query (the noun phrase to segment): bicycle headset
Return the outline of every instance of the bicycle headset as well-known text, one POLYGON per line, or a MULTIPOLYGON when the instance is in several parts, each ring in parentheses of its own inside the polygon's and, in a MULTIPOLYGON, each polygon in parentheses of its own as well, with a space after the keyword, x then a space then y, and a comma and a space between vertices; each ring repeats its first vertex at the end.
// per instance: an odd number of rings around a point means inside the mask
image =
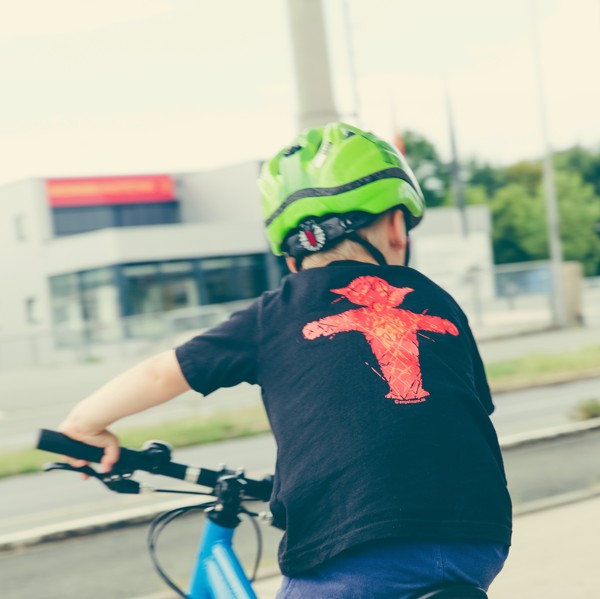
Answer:
POLYGON ((379 264, 386 264, 386 260, 379 250, 358 234, 358 230, 369 225, 390 208, 401 208, 404 214, 407 233, 419 223, 425 211, 424 197, 415 176, 404 157, 395 147, 371 133, 341 122, 333 122, 324 127, 305 130, 295 140, 263 165, 258 183, 261 195, 264 222, 273 254, 293 257, 299 271, 304 257, 318 251, 330 249, 346 238, 362 245, 379 264))

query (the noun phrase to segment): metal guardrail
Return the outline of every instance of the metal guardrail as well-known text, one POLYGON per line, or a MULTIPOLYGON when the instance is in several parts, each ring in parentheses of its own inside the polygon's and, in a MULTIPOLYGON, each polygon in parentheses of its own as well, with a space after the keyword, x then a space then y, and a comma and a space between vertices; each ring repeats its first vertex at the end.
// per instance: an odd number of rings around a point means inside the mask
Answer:
POLYGON ((196 331, 207 329, 227 319, 232 313, 249 305, 251 299, 236 302, 194 307, 165 312, 127 317, 107 326, 91 325, 72 327, 40 328, 23 334, 0 334, 0 371, 15 368, 34 368, 59 364, 82 363, 121 358, 141 354, 151 345, 185 334, 191 335, 196 331))

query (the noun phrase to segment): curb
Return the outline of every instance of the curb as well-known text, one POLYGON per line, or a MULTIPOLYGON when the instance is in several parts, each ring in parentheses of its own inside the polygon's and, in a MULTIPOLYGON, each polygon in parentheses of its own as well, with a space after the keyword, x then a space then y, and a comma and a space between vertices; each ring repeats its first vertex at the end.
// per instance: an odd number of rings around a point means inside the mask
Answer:
POLYGON ((548 333, 556 332, 561 330, 559 326, 549 324, 530 327, 521 328, 506 332, 496 332, 487 336, 478 332, 476 327, 474 327, 473 333, 478 345, 490 342, 502 341, 507 339, 525 337, 548 333))
MULTIPOLYGON (((0 552, 16 550, 50 542, 131 526, 147 524, 158 515, 173 508, 197 504, 198 498, 187 498, 155 503, 151 505, 117 511, 108 514, 96 515, 39 527, 29 530, 0 536, 0 552)), ((545 442, 552 442, 600 430, 600 417, 583 423, 563 425, 530 433, 526 433, 507 436, 500 439, 501 451, 508 451, 545 442)), ((600 486, 593 487, 537 500, 516 506, 514 512, 516 517, 600 496, 600 486)))
POLYGON ((130 526, 145 524, 153 520, 157 515, 174 508, 197 504, 198 500, 184 500, 180 499, 147 506, 118 511, 107 514, 98 515, 75 519, 70 521, 47 525, 16 533, 12 533, 0 536, 0 552, 26 548, 40 544, 72 538, 130 526))
POLYGON ((504 436, 499 439, 500 446, 502 451, 508 451, 522 447, 550 441, 558 440, 564 438, 577 436, 600 429, 600 418, 596 418, 587 421, 578 423, 561 425, 546 429, 542 429, 538 431, 522 433, 504 436))
POLYGON ((562 494, 538 500, 525 503, 515 508, 512 514, 515 518, 549 510, 595 498, 600 497, 600 486, 596 486, 591 488, 562 494))

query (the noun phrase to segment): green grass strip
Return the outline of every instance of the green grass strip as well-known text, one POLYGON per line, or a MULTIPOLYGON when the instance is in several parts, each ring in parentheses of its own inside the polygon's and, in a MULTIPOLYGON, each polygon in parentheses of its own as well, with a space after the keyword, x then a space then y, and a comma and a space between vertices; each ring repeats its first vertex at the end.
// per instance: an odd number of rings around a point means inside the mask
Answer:
POLYGON ((585 348, 577 351, 553 354, 532 354, 516 359, 487 364, 486 369, 490 386, 496 392, 526 387, 537 386, 576 379, 580 377, 600 376, 600 345, 585 348))

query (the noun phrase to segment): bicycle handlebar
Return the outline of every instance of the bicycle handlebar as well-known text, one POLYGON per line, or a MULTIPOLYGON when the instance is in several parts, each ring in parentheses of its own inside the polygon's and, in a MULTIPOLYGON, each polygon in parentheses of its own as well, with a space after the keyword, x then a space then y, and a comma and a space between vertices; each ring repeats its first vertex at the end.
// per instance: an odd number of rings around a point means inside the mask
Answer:
MULTIPOLYGON (((121 446, 119 459, 115 465, 114 470, 118 472, 140 470, 185 481, 214 489, 222 476, 237 474, 236 472, 227 470, 216 471, 173 462, 163 453, 152 449, 134 450, 121 446)), ((41 450, 95 463, 99 463, 104 453, 103 449, 73 439, 59 432, 47 429, 41 429, 36 447, 41 450)), ((241 476, 245 482, 244 493, 245 497, 268 501, 272 490, 272 479, 255 480, 241 476)))

